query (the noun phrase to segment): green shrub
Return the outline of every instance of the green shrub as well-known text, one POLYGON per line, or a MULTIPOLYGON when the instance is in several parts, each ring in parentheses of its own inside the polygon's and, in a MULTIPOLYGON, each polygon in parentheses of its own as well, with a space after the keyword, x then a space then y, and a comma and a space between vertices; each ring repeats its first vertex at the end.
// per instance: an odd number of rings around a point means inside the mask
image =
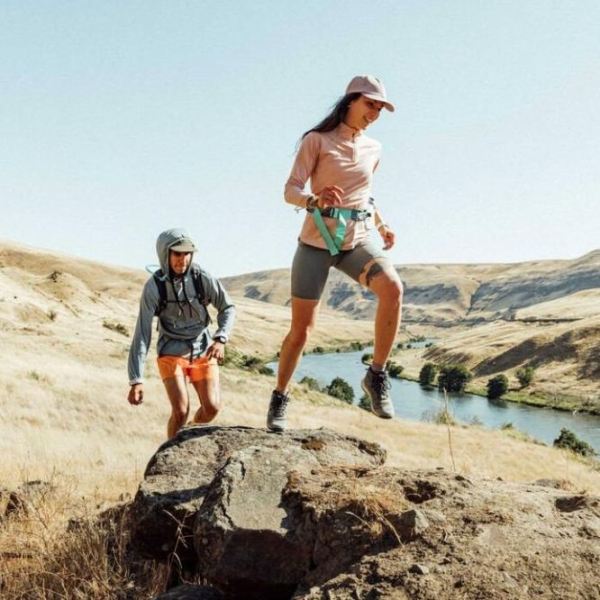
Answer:
POLYGON ((103 327, 116 332, 129 338, 129 333, 126 327, 121 323, 104 320, 103 323, 103 327))
POLYGON ((398 344, 397 342, 396 348, 401 350, 404 349, 404 343, 400 342, 398 344))
POLYGON ((404 369, 405 368, 401 365, 392 361, 389 361, 387 367, 388 373, 390 377, 395 378, 399 378, 401 374, 404 369))
POLYGON ((571 431, 562 427, 559 437, 554 440, 553 444, 555 447, 567 449, 584 456, 593 456, 597 453, 588 443, 581 440, 571 431))
POLYGON ((438 377, 438 388, 441 390, 446 389, 447 392, 463 392, 467 383, 473 378, 471 373, 464 365, 446 365, 441 367, 438 377))
POLYGON ((311 390, 317 391, 321 391, 320 385, 319 384, 317 380, 311 377, 307 376, 305 376, 298 382, 303 385, 304 385, 310 389, 311 390))
POLYGON ((508 379, 505 374, 500 374, 490 379, 487 383, 487 399, 497 399, 504 395, 508 390, 508 379))
POLYGON ((365 394, 363 394, 359 400, 358 405, 361 409, 371 412, 371 401, 369 397, 365 394))
POLYGON ((535 368, 531 366, 526 366, 528 367, 519 368, 516 373, 516 376, 520 384, 521 388, 524 388, 530 385, 534 377, 535 368))
POLYGON ((430 362, 426 362, 423 366, 420 371, 419 376, 419 382, 421 386, 431 386, 434 384, 438 369, 437 365, 430 362))
POLYGON ((271 376, 275 375, 275 374, 274 370, 270 367, 264 364, 259 367, 258 372, 263 375, 267 375, 271 376))
POLYGON ((373 357, 373 353, 364 353, 361 358, 361 362, 364 364, 370 364, 372 361, 373 357))
POLYGON ((259 370, 264 364, 263 360, 258 357, 254 356, 244 355, 243 360, 243 366, 248 369, 253 370, 259 370))
POLYGON ((239 368, 243 368, 246 356, 239 351, 231 344, 227 344, 225 347, 225 354, 223 362, 223 366, 230 366, 239 368))
POLYGON ((335 377, 332 381, 325 389, 328 394, 350 404, 352 404, 354 400, 354 392, 351 386, 343 379, 339 377, 335 377))
POLYGON ((313 353, 317 354, 321 354, 325 352, 325 349, 321 346, 315 346, 313 350, 313 353))
POLYGON ((423 412, 423 420, 437 424, 442 425, 456 425, 457 423, 456 419, 452 415, 446 408, 441 408, 437 410, 433 409, 423 412))
POLYGON ((350 343, 350 348, 355 351, 363 350, 365 345, 362 342, 358 341, 354 341, 350 343))

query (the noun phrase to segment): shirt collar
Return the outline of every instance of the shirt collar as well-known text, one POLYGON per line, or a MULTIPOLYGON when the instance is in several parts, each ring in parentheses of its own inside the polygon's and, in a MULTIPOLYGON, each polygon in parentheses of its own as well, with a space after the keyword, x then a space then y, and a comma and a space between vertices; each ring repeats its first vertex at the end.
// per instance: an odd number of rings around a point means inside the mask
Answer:
POLYGON ((349 126, 345 123, 341 122, 336 129, 336 133, 343 139, 348 140, 354 140, 362 135, 362 130, 357 130, 349 126))

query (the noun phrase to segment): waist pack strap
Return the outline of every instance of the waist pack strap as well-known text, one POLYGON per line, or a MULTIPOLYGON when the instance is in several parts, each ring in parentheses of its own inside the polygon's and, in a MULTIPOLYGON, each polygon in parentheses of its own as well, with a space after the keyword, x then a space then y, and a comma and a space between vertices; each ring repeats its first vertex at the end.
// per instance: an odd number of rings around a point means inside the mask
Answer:
POLYGON ((363 221, 370 217, 371 215, 370 211, 363 209, 341 209, 333 207, 328 207, 321 210, 322 217, 338 218, 338 214, 342 211, 344 216, 346 220, 363 221))
POLYGON ((348 220, 352 220, 352 213, 357 211, 353 209, 327 208, 327 216, 337 219, 337 223, 334 236, 331 234, 323 220, 323 215, 321 209, 315 208, 312 212, 315 224, 327 246, 329 251, 332 256, 339 254, 344 241, 348 220))

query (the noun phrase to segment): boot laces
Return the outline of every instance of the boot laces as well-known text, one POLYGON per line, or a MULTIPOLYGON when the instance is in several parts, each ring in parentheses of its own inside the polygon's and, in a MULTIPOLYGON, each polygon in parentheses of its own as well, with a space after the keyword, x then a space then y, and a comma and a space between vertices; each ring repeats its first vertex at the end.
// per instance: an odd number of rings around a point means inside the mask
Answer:
POLYGON ((274 417, 281 418, 285 416, 286 408, 289 400, 289 396, 284 394, 278 393, 273 394, 272 406, 274 417))
POLYGON ((389 380, 384 370, 379 372, 373 372, 372 379, 372 386, 375 392, 379 398, 383 398, 388 396, 388 392, 391 387, 389 380))

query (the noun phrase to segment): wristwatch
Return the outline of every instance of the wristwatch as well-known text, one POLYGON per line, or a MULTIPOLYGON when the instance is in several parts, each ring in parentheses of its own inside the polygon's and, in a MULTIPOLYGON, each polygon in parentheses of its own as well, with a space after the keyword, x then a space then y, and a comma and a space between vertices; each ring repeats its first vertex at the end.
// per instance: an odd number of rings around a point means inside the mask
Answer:
POLYGON ((318 208, 319 197, 315 195, 312 195, 307 198, 306 205, 306 209, 310 211, 316 209, 314 208, 318 208))
POLYGON ((225 344, 227 343, 227 339, 225 336, 221 335, 218 335, 213 337, 213 340, 219 342, 223 344, 225 344))

